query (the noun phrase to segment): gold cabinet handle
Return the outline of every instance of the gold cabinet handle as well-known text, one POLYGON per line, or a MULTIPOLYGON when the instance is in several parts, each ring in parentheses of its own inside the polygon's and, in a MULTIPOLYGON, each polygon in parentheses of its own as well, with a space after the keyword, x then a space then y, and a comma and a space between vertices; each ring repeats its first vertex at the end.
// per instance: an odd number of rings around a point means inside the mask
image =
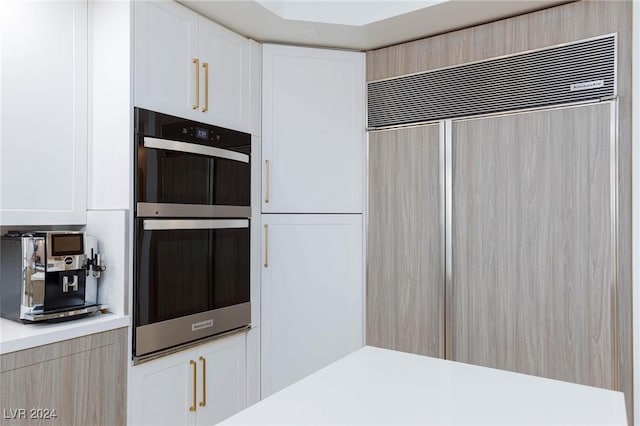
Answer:
POLYGON ((196 411, 196 391, 197 369, 197 364, 194 360, 190 360, 190 365, 192 366, 193 376, 193 387, 192 392, 193 390, 192 399, 192 404, 189 408, 189 411, 192 412, 196 411))
POLYGON ((265 203, 269 203, 270 194, 269 180, 270 182, 270 164, 269 160, 265 160, 265 172, 266 176, 265 193, 265 203))
POLYGON ((205 62, 203 65, 205 76, 205 89, 204 93, 205 101, 205 105, 203 109, 202 108, 202 112, 207 112, 208 110, 209 98, 209 64, 205 62))
POLYGON ((198 109, 199 107, 199 100, 200 86, 199 73, 200 63, 198 58, 194 58, 193 60, 193 64, 195 64, 195 71, 196 93, 196 103, 193 105, 193 109, 198 109))
POLYGON ((265 233, 265 253, 264 258, 265 256, 264 267, 267 268, 268 266, 268 225, 266 224, 264 225, 265 233))
POLYGON ((202 363, 202 387, 203 391, 202 400, 199 404, 202 408, 206 406, 206 359, 200 355, 199 359, 202 363))

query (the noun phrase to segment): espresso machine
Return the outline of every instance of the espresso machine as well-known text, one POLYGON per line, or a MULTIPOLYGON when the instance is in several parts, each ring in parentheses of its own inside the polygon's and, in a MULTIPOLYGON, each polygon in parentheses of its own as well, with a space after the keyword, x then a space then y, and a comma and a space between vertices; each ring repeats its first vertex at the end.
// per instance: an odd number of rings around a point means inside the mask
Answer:
POLYGON ((97 302, 97 280, 105 269, 101 256, 98 252, 97 239, 76 231, 51 231, 47 232, 13 233, 1 237, 0 256, 0 316, 22 322, 35 322, 70 319, 100 310, 101 306, 97 302))

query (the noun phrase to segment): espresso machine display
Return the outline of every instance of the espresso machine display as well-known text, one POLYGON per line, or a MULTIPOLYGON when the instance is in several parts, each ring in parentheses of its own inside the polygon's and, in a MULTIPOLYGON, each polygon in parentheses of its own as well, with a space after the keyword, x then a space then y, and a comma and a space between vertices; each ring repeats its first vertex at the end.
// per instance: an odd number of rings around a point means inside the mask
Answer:
POLYGON ((0 253, 1 262, 0 299, 0 315, 9 319, 25 322, 33 322, 69 318, 94 312, 102 308, 97 302, 97 279, 105 268, 97 248, 97 239, 80 232, 68 232, 55 231, 51 232, 16 233, 2 237, 0 253))

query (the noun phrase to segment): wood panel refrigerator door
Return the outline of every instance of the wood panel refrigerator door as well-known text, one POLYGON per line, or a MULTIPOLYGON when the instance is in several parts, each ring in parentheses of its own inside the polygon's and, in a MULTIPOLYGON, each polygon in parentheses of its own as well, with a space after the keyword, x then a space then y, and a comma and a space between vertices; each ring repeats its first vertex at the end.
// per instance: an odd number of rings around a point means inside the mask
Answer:
POLYGON ((267 213, 362 213, 364 168, 364 53, 270 45, 264 45, 263 52, 262 141, 263 187, 262 212, 267 213))
POLYGON ((159 1, 136 1, 134 4, 135 12, 135 87, 134 106, 186 118, 200 119, 201 112, 193 107, 204 103, 203 94, 197 92, 196 71, 202 79, 202 64, 196 64, 192 61, 198 58, 198 14, 175 2, 159 1))
POLYGON ((438 357, 444 357, 444 169, 444 141, 440 139, 439 124, 405 129, 371 132, 369 136, 369 177, 367 265, 367 345, 438 357))
POLYGON ((363 344, 363 277, 362 220, 361 215, 263 215, 262 320, 262 344, 261 376, 262 398, 285 387, 360 348, 363 344))
POLYGON ((0 225, 62 225, 86 223, 87 156, 88 122, 87 114, 88 48, 87 2, 41 2, 1 1, 0 6, 1 55, 0 100, 0 225))
POLYGON ((616 388, 614 319, 615 307, 614 228, 612 224, 612 186, 612 106, 600 104, 454 122, 452 136, 452 234, 452 338, 451 357, 455 360, 605 388, 616 388))

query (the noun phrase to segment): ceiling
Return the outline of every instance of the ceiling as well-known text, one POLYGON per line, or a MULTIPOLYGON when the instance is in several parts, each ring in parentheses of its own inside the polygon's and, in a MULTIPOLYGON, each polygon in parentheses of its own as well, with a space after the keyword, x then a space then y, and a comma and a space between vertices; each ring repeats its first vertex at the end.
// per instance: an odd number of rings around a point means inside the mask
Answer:
POLYGON ((383 0, 337 1, 291 0, 287 1, 219 0, 178 0, 184 5, 245 36, 261 42, 280 43, 359 50, 369 50, 396 44, 545 8, 567 2, 567 0, 422 0, 401 1, 383 0))

